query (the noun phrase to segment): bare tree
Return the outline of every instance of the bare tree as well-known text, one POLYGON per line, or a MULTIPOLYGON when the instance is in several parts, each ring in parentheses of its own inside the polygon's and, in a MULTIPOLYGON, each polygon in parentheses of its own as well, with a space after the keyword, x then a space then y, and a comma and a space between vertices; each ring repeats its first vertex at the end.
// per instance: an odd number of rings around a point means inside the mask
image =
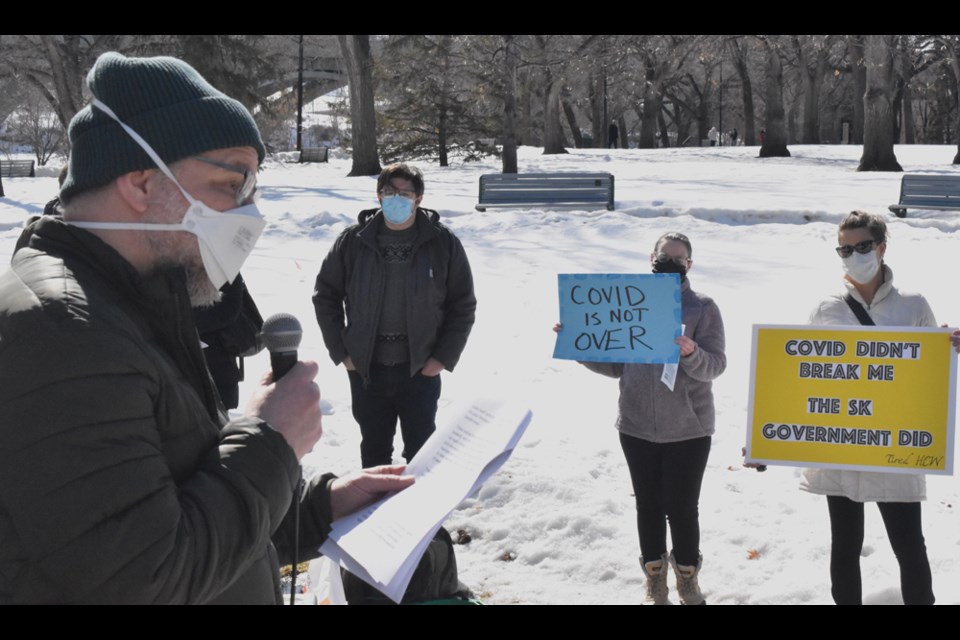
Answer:
POLYGON ((803 36, 793 36, 793 45, 797 54, 797 59, 803 91, 803 132, 801 140, 806 144, 820 144, 820 117, 821 113, 820 94, 826 73, 830 67, 829 63, 833 46, 838 36, 826 35, 805 35, 803 36))
POLYGON ((7 72, 22 80, 40 92, 56 114, 61 126, 65 130, 73 116, 84 106, 83 84, 84 76, 99 54, 108 50, 121 48, 121 43, 129 41, 129 37, 110 35, 22 35, 18 36, 4 36, 0 59, 7 72))
POLYGON ((743 139, 746 146, 752 146, 756 145, 755 116, 753 100, 753 91, 748 62, 750 53, 749 40, 742 36, 738 36, 727 39, 727 45, 732 55, 734 66, 741 83, 743 105, 744 123, 743 139))
POLYGON ((895 75, 893 55, 896 44, 896 36, 867 35, 865 46, 866 80, 867 87, 864 96, 864 147, 858 171, 903 171, 894 153, 894 138, 892 92, 894 75, 895 75))
POLYGON ((374 91, 372 73, 373 61, 370 46, 369 35, 337 35, 349 79, 350 87, 350 103, 352 134, 352 168, 348 176, 363 176, 379 174, 382 169, 378 158, 377 145, 376 120, 374 106, 374 91))
POLYGON ((538 48, 539 58, 544 81, 544 104, 543 119, 544 141, 544 154, 563 154, 567 153, 560 117, 561 108, 560 97, 564 81, 565 66, 569 59, 556 51, 559 36, 545 36, 539 35, 534 37, 538 48))
POLYGON ((504 35, 504 55, 503 76, 504 98, 503 133, 502 174, 514 174, 518 172, 516 116, 517 68, 518 64, 517 45, 514 35, 504 35))
MULTIPOLYGON (((936 37, 948 66, 952 74, 955 86, 960 87, 960 36, 956 35, 942 35, 936 37)), ((955 134, 958 146, 958 150, 953 160, 952 164, 960 164, 960 91, 954 91, 954 101, 957 111, 957 122, 955 128, 955 134)))
POLYGON ((62 146, 65 141, 65 131, 59 124, 57 117, 37 91, 28 91, 28 99, 9 119, 9 135, 14 142, 32 148, 37 162, 38 166, 44 166, 54 154, 62 150, 62 146))
POLYGON ((784 124, 783 89, 783 73, 780 55, 780 43, 775 36, 760 36, 760 41, 763 46, 766 56, 765 79, 766 104, 764 137, 758 157, 787 157, 791 156, 786 143, 786 133, 784 124))
POLYGON ((857 144, 863 144, 864 138, 864 125, 865 117, 863 96, 866 92, 866 68, 865 35, 851 35, 848 44, 851 60, 849 69, 852 73, 854 85, 853 98, 853 110, 852 143, 857 144))

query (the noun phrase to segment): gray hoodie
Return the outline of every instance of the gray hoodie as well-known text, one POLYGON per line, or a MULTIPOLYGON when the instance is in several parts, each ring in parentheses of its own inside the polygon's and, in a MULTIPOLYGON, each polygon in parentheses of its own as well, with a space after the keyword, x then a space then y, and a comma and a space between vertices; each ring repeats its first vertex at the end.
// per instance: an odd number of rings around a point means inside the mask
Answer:
POLYGON ((619 414, 616 425, 619 431, 630 436, 657 443, 677 442, 711 435, 715 432, 715 412, 711 387, 712 381, 724 371, 726 366, 724 327, 718 307, 710 298, 690 289, 689 280, 685 278, 681 285, 682 320, 685 326, 685 335, 697 343, 696 351, 681 359, 673 392, 661 380, 664 365, 656 364, 606 363, 581 363, 592 371, 620 379, 619 414))

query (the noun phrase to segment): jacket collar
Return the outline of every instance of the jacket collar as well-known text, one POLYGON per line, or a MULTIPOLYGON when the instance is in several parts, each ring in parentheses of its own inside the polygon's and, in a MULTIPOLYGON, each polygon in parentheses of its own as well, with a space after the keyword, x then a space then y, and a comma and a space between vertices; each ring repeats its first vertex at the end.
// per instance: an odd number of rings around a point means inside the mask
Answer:
POLYGON ((871 303, 867 304, 855 286, 847 279, 843 277, 843 283, 847 292, 858 302, 868 308, 876 305, 890 294, 893 289, 893 276, 892 269, 884 263, 882 266, 883 280, 874 297, 871 303))
MULTIPOLYGON (((361 212, 358 218, 361 228, 357 235, 364 243, 376 248, 376 237, 384 223, 382 209, 369 209, 361 212)), ((416 226, 418 233, 415 245, 418 246, 438 235, 439 231, 436 226, 439 222, 439 214, 434 210, 422 208, 418 208, 415 214, 416 218, 416 226)))
MULTIPOLYGON (((48 254, 62 258, 69 256, 71 260, 79 261, 117 289, 120 294, 129 299, 148 306, 158 305, 163 310, 171 297, 186 296, 186 276, 183 268, 167 268, 158 270, 151 274, 143 276, 111 246, 89 231, 70 225, 57 215, 45 215, 29 221, 17 243, 15 254, 26 247, 42 251, 48 254)), ((157 310, 153 310, 150 315, 154 315, 157 310)))

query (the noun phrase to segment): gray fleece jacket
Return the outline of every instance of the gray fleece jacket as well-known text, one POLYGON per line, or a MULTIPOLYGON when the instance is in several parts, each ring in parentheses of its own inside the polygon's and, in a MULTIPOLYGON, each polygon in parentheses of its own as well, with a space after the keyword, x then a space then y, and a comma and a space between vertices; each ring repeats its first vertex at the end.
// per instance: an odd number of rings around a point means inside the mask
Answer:
POLYGON ((685 326, 685 335, 697 343, 697 349, 687 357, 681 357, 673 392, 661 380, 664 365, 656 364, 607 363, 581 363, 592 371, 620 379, 619 414, 616 425, 619 431, 630 436, 657 443, 677 442, 712 435, 715 430, 715 412, 711 387, 712 381, 724 371, 726 366, 724 329, 719 309, 712 299, 693 291, 687 278, 681 284, 682 320, 685 326))

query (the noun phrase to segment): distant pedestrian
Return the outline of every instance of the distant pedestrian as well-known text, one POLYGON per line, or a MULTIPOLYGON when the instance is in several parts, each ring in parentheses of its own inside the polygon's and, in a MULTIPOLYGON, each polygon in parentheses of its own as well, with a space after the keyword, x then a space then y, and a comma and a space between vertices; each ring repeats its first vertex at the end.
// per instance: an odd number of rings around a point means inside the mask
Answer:
POLYGON ((716 147, 719 138, 719 134, 716 127, 711 127, 707 135, 711 147, 716 147))
POLYGON ((615 122, 611 122, 608 128, 608 148, 618 148, 619 133, 619 129, 615 122))
POLYGON ((736 128, 734 128, 730 133, 730 137, 732 146, 737 146, 738 136, 738 132, 736 128))
POLYGON ((765 130, 761 129, 759 133, 759 138, 761 146, 764 144, 765 138, 765 130))

